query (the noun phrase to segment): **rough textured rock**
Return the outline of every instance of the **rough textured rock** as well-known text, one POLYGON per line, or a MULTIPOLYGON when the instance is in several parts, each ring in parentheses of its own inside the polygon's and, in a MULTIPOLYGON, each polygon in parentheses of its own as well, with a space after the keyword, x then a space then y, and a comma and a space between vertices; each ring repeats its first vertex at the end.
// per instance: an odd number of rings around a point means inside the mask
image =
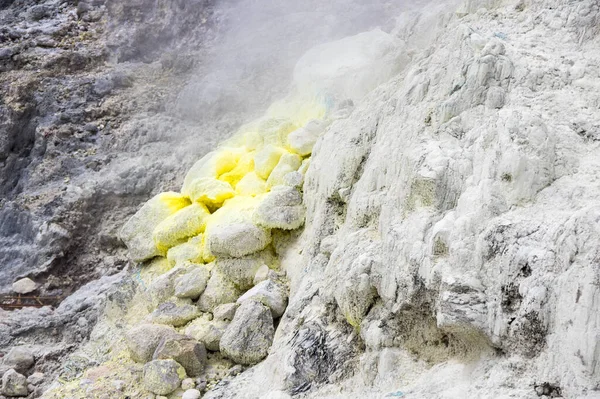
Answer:
POLYGON ((175 391, 180 386, 181 382, 185 377, 185 371, 182 366, 173 360, 154 360, 144 364, 143 379, 144 387, 149 391, 158 395, 167 395, 175 391))
POLYGON ((182 399, 200 399, 201 397, 201 393, 199 390, 193 389, 189 389, 185 391, 182 397, 182 399))
POLYGON ((268 249, 255 254, 236 258, 220 258, 215 261, 215 271, 220 273, 242 290, 247 290, 253 286, 254 278, 257 272, 262 266, 277 264, 277 259, 268 249))
POLYGON ((185 303, 166 302, 159 305, 155 311, 151 315, 152 322, 159 324, 165 324, 177 327, 183 326, 200 315, 200 311, 196 305, 185 303))
POLYGON ((24 373, 33 365, 35 361, 34 356, 30 349, 25 347, 15 346, 3 357, 2 361, 2 365, 6 367, 11 368, 15 370, 20 373, 24 373))
POLYGON ((174 295, 180 298, 187 298, 196 299, 203 293, 210 277, 210 273, 208 269, 201 266, 193 268, 189 271, 176 279, 174 285, 174 295))
POLYGON ((161 325, 147 324, 144 324, 137 326, 128 331, 126 337, 127 345, 130 351, 132 359, 138 362, 144 363, 151 360, 158 346, 162 340, 174 338, 178 337, 177 331, 170 327, 161 325))
POLYGON ((207 246, 209 251, 216 256, 235 257, 239 257, 257 252, 263 249, 270 243, 271 239, 270 232, 251 223, 238 223, 234 224, 219 226, 212 230, 210 234, 207 234, 207 246))
POLYGON ((27 382, 26 377, 12 369, 9 369, 2 377, 2 386, 1 393, 9 397, 24 397, 28 395, 27 382))
MULTIPOLYGON (((263 362, 220 384, 211 383, 207 397, 259 397, 271 390, 307 397, 378 397, 390 394, 420 397, 593 397, 598 381, 597 229, 598 69, 599 8, 596 1, 473 0, 429 5, 398 15, 379 2, 355 3, 333 20, 357 12, 356 30, 374 25, 365 10, 372 6, 394 19, 387 27, 313 49, 296 68, 297 91, 324 93, 333 108, 331 127, 316 141, 302 188, 307 219, 303 231, 276 235, 273 245, 291 282, 291 297, 269 355, 263 362)), ((207 28, 197 2, 75 2, 21 1, 1 2, 0 103, 0 224, 0 292, 9 292, 11 283, 27 275, 39 282, 41 293, 62 298, 98 276, 116 273, 127 264, 116 230, 154 193, 178 188, 184 171, 244 117, 243 99, 256 106, 275 94, 255 90, 279 73, 269 66, 263 76, 244 66, 238 72, 253 83, 241 86, 222 69, 210 75, 201 74, 179 94, 184 79, 176 75, 199 59, 186 55, 186 44, 196 45, 207 28), (201 121, 215 117, 214 127, 201 121)), ((19 341, 44 343, 42 365, 52 366, 89 335, 108 289, 123 276, 93 283, 55 307, 0 313, 1 350, 19 341)), ((283 16, 272 11, 262 27, 285 26, 285 31, 315 37, 331 27, 327 22, 312 30, 303 25, 336 2, 286 4, 283 16), (311 13, 293 12, 304 6, 314 7, 311 13)), ((289 39, 294 51, 258 52, 264 66, 283 56, 290 65, 307 48, 289 39)), ((233 57, 245 60, 242 50, 257 48, 248 29, 240 29, 233 57)), ((218 61, 219 66, 233 64, 225 53, 218 61)), ((251 27, 252 12, 245 12, 244 27, 251 27)), ((270 173, 280 160, 263 164, 270 173)), ((135 268, 132 279, 143 280, 135 268)), ((128 296, 116 290, 110 296, 128 296)))
POLYGON ((12 289, 15 293, 20 294, 28 294, 36 290, 37 288, 37 284, 32 280, 28 278, 24 278, 17 281, 12 284, 12 289))
POLYGON ((227 304, 220 305, 213 309, 213 316, 214 320, 231 321, 233 318, 238 307, 238 303, 229 303, 227 304))
POLYGON ((211 312, 216 306, 227 303, 235 302, 242 292, 238 289, 234 283, 223 274, 215 270, 211 274, 211 276, 206 287, 198 302, 198 308, 204 312, 211 312))
POLYGON ((204 370, 206 361, 206 350, 203 344, 191 339, 182 339, 164 338, 159 344, 153 356, 153 360, 168 359, 172 359, 179 363, 185 370, 188 376, 194 377, 199 375, 204 370))
POLYGON ((302 196, 296 188, 281 186, 273 189, 265 198, 253 215, 254 220, 260 225, 265 227, 289 230, 299 228, 304 222, 305 214, 305 210, 302 204, 302 196))
POLYGON ((260 303, 253 301, 248 301, 241 304, 236 313, 233 320, 226 329, 220 342, 220 348, 222 353, 233 360, 237 363, 246 364, 255 364, 264 358, 267 354, 272 342, 274 333, 273 320, 270 309, 260 303))
POLYGON ((285 287, 270 280, 266 280, 259 283, 244 294, 237 300, 237 304, 242 304, 247 301, 253 301, 261 303, 270 309, 274 319, 281 317, 285 311, 287 304, 287 297, 286 287, 285 287))
MULTIPOLYGON (((597 379, 595 347, 590 334, 598 326, 597 285, 583 283, 597 274, 598 231, 597 226, 597 140, 593 139, 598 111, 583 104, 599 104, 594 82, 598 77, 599 6, 594 2, 568 3, 549 1, 471 1, 433 6, 400 15, 392 34, 401 39, 409 59, 392 79, 362 99, 353 98, 356 107, 347 116, 335 121, 315 145, 303 189, 307 217, 303 234, 282 256, 293 294, 267 359, 226 386, 209 393, 208 398, 244 392, 258 397, 274 388, 258 388, 253 382, 265 379, 294 395, 302 392, 306 397, 400 395, 420 397, 537 397, 541 394, 592 398, 597 379), (290 370, 277 373, 283 362, 290 370)), ((327 64, 324 53, 318 63, 327 64)))
POLYGON ((206 318, 199 318, 190 323, 185 330, 186 335, 188 335, 199 341, 205 345, 206 349, 216 352, 220 350, 220 341, 229 323, 228 321, 220 320, 215 318, 215 319, 211 321, 206 318))

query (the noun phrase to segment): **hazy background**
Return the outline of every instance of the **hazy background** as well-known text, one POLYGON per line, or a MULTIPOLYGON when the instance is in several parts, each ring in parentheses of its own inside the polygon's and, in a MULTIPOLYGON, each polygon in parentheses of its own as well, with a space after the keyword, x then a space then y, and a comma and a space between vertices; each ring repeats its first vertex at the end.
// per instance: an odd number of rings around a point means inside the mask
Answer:
POLYGON ((404 9, 415 6, 415 2, 374 0, 368 2, 355 0, 308 1, 239 0, 216 3, 215 17, 223 23, 221 37, 179 96, 174 108, 183 118, 200 121, 233 113, 260 114, 273 100, 286 92, 292 76, 293 67, 302 54, 315 45, 379 27, 388 32, 395 26, 395 17, 404 9))

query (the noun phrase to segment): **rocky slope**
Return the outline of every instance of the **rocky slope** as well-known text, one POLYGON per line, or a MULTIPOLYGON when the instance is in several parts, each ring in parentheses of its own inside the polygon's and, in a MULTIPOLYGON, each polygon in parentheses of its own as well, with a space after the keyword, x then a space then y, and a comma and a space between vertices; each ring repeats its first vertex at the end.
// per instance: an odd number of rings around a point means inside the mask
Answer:
MULTIPOLYGON (((395 76, 363 98, 359 83, 323 62, 336 46, 321 50, 319 76, 310 74, 311 52, 297 65, 295 80, 299 91, 312 79, 357 106, 335 119, 316 143, 303 187, 306 225, 282 241, 277 250, 280 269, 289 281, 289 305, 277 324, 268 358, 246 371, 208 347, 208 367, 198 381, 184 381, 188 389, 209 382, 207 397, 467 397, 599 397, 598 346, 598 175, 599 107, 599 4, 592 0, 575 2, 506 0, 433 5, 400 14, 391 30, 399 53, 391 70, 367 67, 376 77, 392 71, 395 76)), ((138 2, 43 3, 0 2, 3 22, 1 60, 3 88, 2 205, 2 292, 8 293, 13 280, 27 275, 40 283, 39 294, 62 296, 106 273, 56 307, 0 313, 1 348, 28 346, 36 361, 16 368, 13 354, 3 363, 32 378, 34 371, 54 372, 62 359, 61 377, 46 397, 146 397, 142 375, 154 373, 131 361, 132 346, 122 338, 149 313, 143 303, 145 288, 163 272, 152 265, 119 273, 127 261, 116 232, 141 203, 156 192, 178 188, 189 165, 254 113, 259 103, 233 114, 235 95, 214 98, 204 91, 206 113, 199 114, 188 97, 202 75, 203 49, 218 33, 219 14, 208 4, 168 6, 138 2), (65 350, 77 348, 93 329, 90 343, 66 361, 65 350), (188 133, 203 129, 201 142, 188 133)), ((250 320, 264 320, 261 309, 244 309, 250 320)), ((40 395, 45 385, 36 388, 31 380, 32 397, 40 395)), ((224 353, 236 362, 247 364, 245 357, 224 353)), ((10 373, 5 384, 19 379, 10 373)))

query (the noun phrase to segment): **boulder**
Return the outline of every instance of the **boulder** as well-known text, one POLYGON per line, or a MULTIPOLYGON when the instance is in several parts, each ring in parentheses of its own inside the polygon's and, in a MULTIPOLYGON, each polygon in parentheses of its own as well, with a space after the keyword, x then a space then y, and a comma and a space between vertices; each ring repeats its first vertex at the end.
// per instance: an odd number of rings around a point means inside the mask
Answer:
POLYGON ((160 342, 153 356, 153 360, 172 359, 179 363, 185 370, 188 376, 198 376, 204 370, 207 358, 206 350, 203 344, 191 338, 185 339, 175 339, 167 337, 160 342))
POLYGON ((190 198, 194 201, 198 201, 210 206, 219 206, 226 200, 234 196, 235 192, 230 184, 224 181, 219 180, 215 178, 201 178, 194 181, 190 186, 190 198))
POLYGON ((258 226, 250 222, 239 222, 230 224, 218 225, 213 227, 207 237, 207 247, 209 252, 214 256, 233 257, 239 257, 251 254, 259 251, 265 248, 271 241, 271 235, 269 230, 258 226))
POLYGON ((231 280, 217 270, 216 269, 212 271, 211 276, 204 291, 200 297, 198 304, 199 309, 204 312, 211 312, 216 306, 227 303, 235 302, 242 293, 231 280))
POLYGON ((165 255, 165 252, 156 247, 153 237, 153 232, 156 226, 165 219, 184 207, 190 205, 190 200, 180 194, 172 192, 167 192, 157 195, 144 204, 140 210, 129 219, 123 227, 120 233, 121 238, 129 249, 129 255, 132 260, 136 262, 141 262, 159 255, 165 255))
POLYGON ((282 316, 287 306, 288 295, 285 287, 270 280, 266 280, 261 282, 249 290, 237 300, 237 304, 242 304, 247 301, 256 301, 261 303, 268 307, 271 310, 273 318, 278 318, 282 316))
POLYGON ((175 282, 178 277, 188 271, 191 265, 186 265, 189 267, 177 267, 158 277, 150 284, 148 292, 149 292, 151 298, 153 309, 172 298, 175 294, 175 282))
POLYGON ((267 189, 284 184, 284 180, 286 175, 299 169, 302 163, 302 158, 296 154, 287 153, 282 155, 278 163, 269 176, 267 180, 266 185, 267 189))
POLYGON ((204 178, 215 178, 232 170, 235 168, 243 151, 231 148, 226 148, 216 151, 210 152, 192 166, 185 177, 183 185, 181 190, 182 194, 186 195, 191 197, 193 186, 197 184, 197 180, 204 178))
POLYGON ((13 369, 11 369, 4 373, 2 380, 2 394, 9 397, 23 397, 28 396, 27 378, 13 369))
POLYGON ((131 355, 132 359, 137 362, 144 363, 151 360, 156 349, 160 343, 164 338, 168 338, 183 337, 183 336, 177 333, 177 331, 170 327, 162 325, 146 324, 142 324, 133 328, 126 333, 126 343, 131 355))
POLYGON ((249 365, 257 363, 263 359, 267 354, 273 340, 274 334, 273 318, 270 309, 265 306, 261 303, 249 300, 241 304, 237 311, 233 320, 226 329, 220 342, 221 353, 237 363, 242 364, 249 365))
POLYGON ((233 318, 238 307, 238 303, 229 303, 217 306, 213 311, 213 319, 221 321, 229 321, 233 320, 233 318))
POLYGON ((239 195, 246 196, 254 196, 266 193, 267 190, 266 185, 266 181, 257 175, 256 172, 250 172, 243 177, 236 185, 236 191, 239 195))
POLYGON ((186 273, 177 278, 174 285, 174 295, 180 298, 186 298, 197 299, 204 291, 210 276, 210 271, 205 267, 199 266, 197 267, 193 267, 186 273))
POLYGON ((200 264, 204 262, 204 256, 203 235, 201 234, 191 238, 186 242, 173 247, 168 250, 166 255, 170 265, 177 267, 191 263, 196 264, 200 264))
POLYGON ((189 389, 185 391, 182 397, 182 399, 200 399, 201 395, 201 393, 199 390, 195 389, 189 389))
POLYGON ((286 153, 284 149, 271 145, 267 145, 257 152, 254 159, 255 165, 255 173, 261 178, 266 180, 277 165, 282 155, 286 153))
POLYGON ((200 315, 200 311, 196 305, 190 304, 177 304, 173 302, 166 302, 159 305, 155 311, 151 315, 151 319, 153 323, 170 325, 176 327, 183 326, 200 315))
POLYGON ((270 192, 256 209, 253 215, 253 220, 259 225, 266 228, 275 228, 289 230, 298 228, 304 223, 305 215, 305 210, 302 204, 302 196, 299 191, 295 188, 287 186, 278 186, 270 192))
POLYGON ((198 203, 194 203, 179 210, 159 223, 153 231, 153 239, 157 247, 162 251, 166 252, 170 248, 185 242, 189 238, 197 235, 204 231, 205 225, 205 220, 210 214, 205 205, 198 203))
POLYGON ((144 365, 143 374, 143 382, 144 388, 153 393, 159 395, 167 395, 173 392, 179 387, 181 382, 186 376, 184 368, 174 360, 169 359, 167 360, 154 360, 149 362, 144 365))
POLYGON ((283 184, 287 186, 296 188, 301 189, 304 183, 304 176, 301 172, 297 171, 293 172, 290 172, 285 175, 283 180, 283 184))
POLYGON ((181 384, 181 388, 185 390, 194 389, 196 385, 195 380, 192 378, 187 378, 183 380, 181 384))
POLYGON ((44 381, 45 377, 44 373, 38 372, 34 372, 36 373, 31 374, 27 379, 28 384, 37 385, 38 385, 44 381))
POLYGON ((215 319, 211 321, 206 318, 200 318, 195 320, 186 328, 185 333, 204 344, 205 348, 212 351, 220 351, 220 341, 229 323, 230 322, 215 319))
POLYGON ((277 263, 277 259, 268 249, 255 254, 237 258, 218 258, 215 262, 215 270, 221 273, 242 290, 246 290, 254 286, 253 281, 257 271, 264 265, 273 265, 277 263))
POLYGON ((288 147, 294 152, 302 156, 310 155, 316 142, 325 129, 325 124, 318 120, 312 120, 305 125, 305 126, 294 131, 288 135, 288 147))
POLYGON ((20 294, 28 294, 36 290, 37 289, 37 285, 34 281, 29 278, 24 278, 17 281, 12 284, 12 289, 15 293, 20 294))
POLYGON ((3 365, 7 367, 7 368, 11 368, 20 373, 25 373, 34 363, 34 358, 33 354, 30 350, 26 348, 21 346, 17 346, 12 348, 3 358, 3 365))

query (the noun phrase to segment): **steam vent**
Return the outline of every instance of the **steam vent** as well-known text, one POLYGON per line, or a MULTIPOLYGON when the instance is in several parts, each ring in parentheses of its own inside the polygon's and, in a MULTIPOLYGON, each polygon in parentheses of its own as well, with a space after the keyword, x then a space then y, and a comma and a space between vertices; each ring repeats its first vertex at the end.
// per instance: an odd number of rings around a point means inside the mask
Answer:
POLYGON ((329 1, 177 0, 0 0, 0 398, 87 399, 464 399, 554 398, 600 399, 600 4, 599 0, 333 0, 329 1))

